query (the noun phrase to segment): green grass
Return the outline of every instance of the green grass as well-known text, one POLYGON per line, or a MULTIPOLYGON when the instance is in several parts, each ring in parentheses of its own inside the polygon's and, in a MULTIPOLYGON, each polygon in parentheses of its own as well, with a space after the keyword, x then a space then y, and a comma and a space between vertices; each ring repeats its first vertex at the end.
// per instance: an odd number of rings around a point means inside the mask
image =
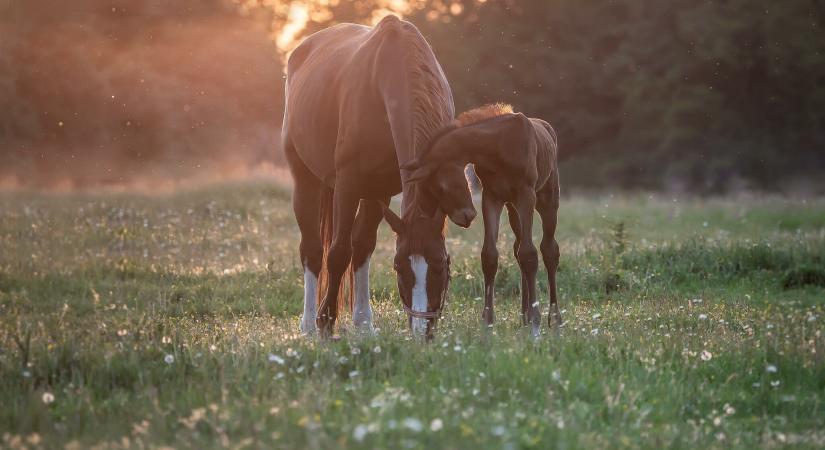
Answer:
MULTIPOLYGON (((0 448, 136 448, 170 446, 182 448, 635 448, 822 447, 825 443, 825 281, 825 200, 752 197, 701 199, 640 195, 575 196, 562 201, 559 230, 562 253, 559 282, 566 325, 559 336, 547 332, 534 343, 519 325, 519 272, 511 254, 512 236, 502 238, 496 326, 488 333, 480 325, 482 278, 479 261, 481 223, 468 230, 451 230, 448 242, 454 270, 446 316, 433 343, 425 345, 409 337, 391 269, 394 239, 383 224, 372 267, 377 336, 361 336, 341 329, 341 340, 323 342, 297 334, 303 292, 296 233, 287 191, 267 184, 221 186, 162 197, 119 195, 42 196, 19 193, 0 196, 0 448)), ((542 271, 540 289, 545 299, 547 285, 542 271)))

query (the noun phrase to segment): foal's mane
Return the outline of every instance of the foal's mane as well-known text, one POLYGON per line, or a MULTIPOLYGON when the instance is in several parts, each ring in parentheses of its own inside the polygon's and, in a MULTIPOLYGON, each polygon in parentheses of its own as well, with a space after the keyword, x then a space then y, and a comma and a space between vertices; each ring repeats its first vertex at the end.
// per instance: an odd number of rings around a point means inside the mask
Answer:
POLYGON ((514 112, 513 108, 510 104, 498 103, 487 104, 461 113, 456 120, 458 126, 462 127, 474 124, 486 120, 514 112))

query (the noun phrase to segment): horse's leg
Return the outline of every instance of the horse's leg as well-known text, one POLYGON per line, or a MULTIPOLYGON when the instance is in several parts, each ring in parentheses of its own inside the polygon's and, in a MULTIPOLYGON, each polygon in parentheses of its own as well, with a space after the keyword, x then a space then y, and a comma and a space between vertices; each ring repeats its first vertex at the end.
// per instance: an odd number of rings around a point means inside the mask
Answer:
MULTIPOLYGON (((521 226, 519 221, 518 212, 512 204, 508 203, 507 205, 508 217, 511 229, 514 235, 513 252, 514 257, 518 262, 518 250, 521 244, 521 226)), ((529 301, 528 294, 527 281, 525 273, 520 270, 521 284, 520 292, 521 298, 522 325, 528 325, 528 319, 529 301)))
POLYGON ((558 330, 562 323, 561 315, 558 305, 556 277, 560 256, 559 247, 555 237, 555 233, 557 225, 557 215, 559 204, 558 184, 548 189, 543 189, 537 193, 537 203, 536 208, 542 220, 543 234, 540 246, 548 278, 548 288, 550 300, 550 307, 548 321, 549 328, 558 330))
POLYGON ((321 269, 323 253, 318 219, 322 186, 319 180, 312 175, 297 155, 294 148, 287 143, 284 150, 294 179, 293 202, 293 209, 301 235, 299 250, 304 276, 304 305, 300 328, 303 333, 308 334, 314 333, 316 329, 316 310, 318 279, 321 269))
POLYGON ((485 302, 484 309, 482 313, 482 319, 487 326, 491 326, 494 322, 495 318, 494 311, 494 291, 495 281, 498 265, 498 252, 496 246, 503 202, 497 198, 492 193, 482 192, 482 211, 484 226, 484 241, 481 254, 482 270, 483 268, 485 290, 484 293, 485 302))
POLYGON ((352 249, 351 244, 354 221, 359 201, 359 197, 353 192, 352 184, 347 182, 345 176, 340 176, 336 183, 333 202, 333 227, 332 242, 327 254, 327 288, 323 300, 320 304, 316 324, 324 338, 331 335, 338 313, 338 295, 343 276, 351 261, 352 249))
MULTIPOLYGON (((517 257, 522 274, 523 285, 526 285, 527 321, 532 327, 532 335, 536 338, 539 334, 539 329, 541 318, 536 292, 536 275, 538 264, 538 252, 532 240, 532 228, 534 211, 536 204, 536 193, 532 188, 524 187, 517 194, 513 206, 518 213, 520 229, 520 237, 517 257)), ((522 296, 524 302, 525 297, 524 292, 522 296)))
MULTIPOLYGON (((361 199, 353 230, 352 255, 352 265, 355 271, 355 291, 352 315, 354 326, 370 332, 374 332, 372 323, 373 315, 369 300, 369 277, 370 259, 376 245, 377 228, 382 219, 382 207, 378 201, 361 199)), ((390 199, 384 199, 387 204, 390 199)))

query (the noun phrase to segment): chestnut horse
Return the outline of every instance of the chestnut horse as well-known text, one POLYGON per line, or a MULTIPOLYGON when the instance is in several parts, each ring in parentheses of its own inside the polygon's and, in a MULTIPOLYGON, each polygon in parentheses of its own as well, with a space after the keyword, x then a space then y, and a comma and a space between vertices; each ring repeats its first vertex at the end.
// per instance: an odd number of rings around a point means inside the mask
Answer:
POLYGON ((485 305, 481 318, 490 326, 494 321, 494 283, 498 265, 498 253, 496 245, 502 208, 506 205, 511 227, 515 235, 514 252, 521 270, 522 322, 531 325, 533 336, 538 336, 541 317, 536 292, 537 252, 532 240, 533 210, 537 210, 542 220, 543 236, 540 246, 547 274, 550 303, 549 327, 558 329, 562 321, 557 298, 556 275, 560 254, 555 235, 559 202, 559 179, 557 163, 557 136, 552 127, 545 121, 514 113, 509 105, 495 104, 464 112, 451 127, 442 131, 426 153, 404 167, 410 174, 409 181, 422 182, 432 197, 437 199, 445 212, 449 212, 458 198, 449 185, 440 179, 445 175, 471 162, 482 185, 482 211, 485 233, 481 256, 485 285, 485 305))
MULTIPOLYGON (((301 234, 300 255, 304 270, 304 309, 300 329, 307 334, 319 329, 322 336, 330 335, 344 301, 341 285, 346 271, 353 285, 349 298, 355 326, 372 331, 372 312, 369 302, 369 261, 376 244, 376 229, 384 216, 397 234, 395 265, 402 302, 414 330, 430 334, 444 302, 449 276, 449 262, 444 240, 445 214, 427 203, 432 201, 401 176, 399 166, 413 160, 435 133, 453 120, 454 110, 451 89, 431 49, 414 25, 389 15, 373 28, 352 24, 340 24, 308 36, 290 55, 287 66, 286 99, 283 127, 283 148, 294 179, 293 207, 301 234), (401 218, 385 207, 391 196, 403 191, 401 218)), ((463 193, 457 193, 462 205, 453 209, 450 219, 462 226, 468 226, 476 214, 466 182, 463 193)), ((454 172, 451 176, 463 180, 463 174, 454 172)))

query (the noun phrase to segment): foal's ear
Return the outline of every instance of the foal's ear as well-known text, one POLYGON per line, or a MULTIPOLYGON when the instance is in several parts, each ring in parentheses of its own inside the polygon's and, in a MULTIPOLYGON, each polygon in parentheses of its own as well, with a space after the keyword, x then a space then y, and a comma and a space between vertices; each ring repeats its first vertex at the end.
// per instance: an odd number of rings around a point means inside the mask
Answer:
POLYGON ((418 164, 415 170, 411 171, 406 180, 409 183, 423 181, 435 172, 435 166, 432 164, 428 164, 424 165, 418 164))
POLYGON ((382 202, 381 203, 383 215, 385 220, 391 228, 396 234, 401 234, 403 228, 402 223, 402 219, 390 209, 390 207, 382 202))

